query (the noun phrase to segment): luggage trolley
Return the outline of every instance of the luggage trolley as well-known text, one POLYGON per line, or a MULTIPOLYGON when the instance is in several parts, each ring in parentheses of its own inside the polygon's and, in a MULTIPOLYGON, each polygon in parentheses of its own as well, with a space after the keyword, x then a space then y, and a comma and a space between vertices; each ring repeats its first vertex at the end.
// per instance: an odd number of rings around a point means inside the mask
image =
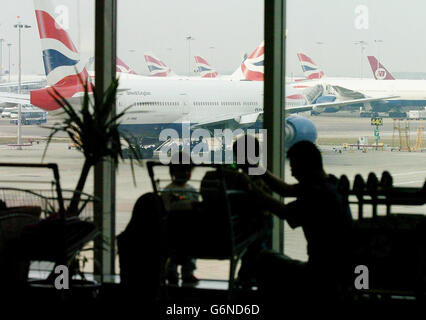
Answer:
MULTIPOLYGON (((0 168, 5 167, 20 169, 48 169, 53 171, 53 180, 36 180, 32 174, 28 180, 28 175, 21 175, 25 177, 20 181, 18 173, 12 180, 0 180, 5 187, 0 187, 0 198, 2 207, 0 209, 0 234, 3 241, 20 239, 20 250, 22 260, 52 262, 56 264, 68 265, 87 242, 91 241, 98 235, 99 231, 93 223, 93 205, 95 198, 89 194, 81 193, 78 209, 74 216, 66 213, 66 207, 70 202, 75 191, 61 188, 58 166, 54 163, 43 164, 27 163, 0 163, 0 168), (20 184, 21 188, 5 186, 12 183, 14 185, 20 184), (38 189, 43 184, 49 186, 38 189)), ((40 270, 50 272, 50 277, 55 273, 47 267, 40 270)))
MULTIPOLYGON (((254 216, 249 212, 252 200, 247 192, 240 190, 232 190, 227 188, 224 176, 226 170, 222 164, 199 164, 194 168, 205 168, 210 178, 199 182, 198 196, 201 202, 190 212, 168 212, 168 223, 169 227, 167 233, 168 242, 166 246, 169 250, 200 259, 229 260, 230 264, 228 286, 228 297, 232 298, 235 288, 235 275, 238 262, 247 249, 249 245, 265 235, 266 229, 258 230, 259 224, 250 219, 254 216), (207 169, 214 169, 213 173, 207 169)), ((160 196, 167 192, 162 184, 166 179, 160 179, 156 177, 155 168, 167 168, 168 164, 152 161, 148 161, 147 166, 154 193, 160 196)))

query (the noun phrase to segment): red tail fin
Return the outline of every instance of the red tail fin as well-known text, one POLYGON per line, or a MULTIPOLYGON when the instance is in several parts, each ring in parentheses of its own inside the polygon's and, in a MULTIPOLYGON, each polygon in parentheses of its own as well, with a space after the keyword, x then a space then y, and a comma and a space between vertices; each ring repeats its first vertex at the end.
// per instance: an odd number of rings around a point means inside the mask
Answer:
POLYGON ((395 79, 387 69, 373 56, 367 56, 368 60, 372 70, 374 77, 377 80, 395 80, 395 79))

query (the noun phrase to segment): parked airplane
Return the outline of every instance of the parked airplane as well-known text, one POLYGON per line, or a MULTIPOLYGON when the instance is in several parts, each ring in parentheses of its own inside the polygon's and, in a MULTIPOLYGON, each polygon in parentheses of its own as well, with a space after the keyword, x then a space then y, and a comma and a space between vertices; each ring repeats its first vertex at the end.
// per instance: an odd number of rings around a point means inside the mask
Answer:
POLYGON ((231 78, 236 79, 255 81, 264 81, 264 40, 247 58, 243 60, 241 64, 238 68, 231 76, 231 78))
MULTIPOLYGON (((161 60, 155 56, 151 53, 145 53, 144 57, 147 66, 150 72, 150 75, 156 77, 177 77, 177 75, 161 60)), ((198 71, 200 74, 201 78, 213 78, 217 77, 218 73, 214 70, 210 66, 205 59, 200 56, 194 56, 194 57, 198 71)), ((197 77, 179 76, 179 78, 192 79, 197 77)))
POLYGON ((367 56, 369 63, 373 73, 373 75, 376 80, 395 80, 395 79, 389 71, 373 56, 367 56))
MULTIPOLYGON (((172 128, 181 129, 183 123, 190 123, 192 128, 241 128, 253 126, 260 119, 263 112, 263 81, 244 81, 224 79, 209 79, 197 80, 173 78, 159 78, 128 75, 120 80, 120 93, 117 97, 118 112, 129 106, 133 107, 126 112, 120 125, 120 129, 155 139, 163 129, 172 128)), ((35 11, 42 45, 44 66, 49 87, 31 91, 29 95, 1 95, 0 100, 24 104, 28 102, 50 112, 60 111, 60 107, 53 98, 53 87, 73 105, 78 106, 84 89, 78 77, 88 80, 88 73, 84 64, 78 57, 78 52, 67 32, 55 25, 54 11, 47 0, 35 0, 35 11)), ((314 104, 310 103, 321 94, 321 86, 314 86, 301 93, 289 87, 287 91, 289 95, 285 102, 287 114, 310 110, 320 110, 329 106, 333 106, 367 102, 378 100, 369 98, 336 102, 314 104)), ((257 63, 263 53, 263 46, 258 48, 241 64, 240 69, 245 80, 260 80, 263 76, 263 59, 261 65, 257 63)))
MULTIPOLYGON (((393 81, 381 81, 374 79, 361 79, 327 78, 322 80, 325 89, 324 94, 334 95, 339 99, 352 99, 369 97, 388 96, 393 96, 391 98, 375 101, 370 104, 374 111, 380 112, 383 111, 396 111, 400 112, 401 107, 422 107, 426 106, 426 80, 416 80, 396 79, 380 64, 378 69, 375 70, 375 74, 384 79, 388 79, 393 81)), ((369 59, 376 65, 374 60, 369 59)))
POLYGON ((312 59, 303 53, 297 53, 297 56, 301 65, 303 73, 304 73, 306 79, 311 80, 316 79, 320 79, 324 77, 324 72, 316 65, 312 59))
POLYGON ((118 57, 116 59, 117 64, 116 65, 116 72, 125 73, 136 75, 138 74, 133 70, 118 57))
POLYGON ((145 53, 144 56, 146 64, 150 72, 150 75, 154 77, 165 77, 176 76, 176 74, 162 61, 156 57, 151 53, 145 53))
MULTIPOLYGON (((369 111, 382 112, 390 112, 395 111, 400 113, 401 107, 409 106, 410 107, 421 107, 426 106, 426 80, 408 80, 378 81, 374 79, 346 78, 330 77, 322 76, 319 80, 301 82, 304 86, 322 84, 324 91, 319 101, 326 99, 330 101, 365 98, 369 97, 373 98, 383 96, 387 96, 391 98, 376 100, 364 105, 365 109, 369 111)), ((387 70, 380 64, 377 74, 385 78, 389 79, 393 78, 387 70)), ((369 58, 370 64, 377 66, 377 60, 369 58)))
POLYGON ((218 72, 215 71, 203 57, 199 56, 194 56, 195 62, 201 77, 204 78, 215 78, 218 76, 218 72))
MULTIPOLYGON (((21 92, 29 92, 29 90, 41 88, 46 86, 46 79, 45 75, 35 75, 27 74, 21 76, 21 92)), ((6 81, 0 82, 0 91, 5 92, 18 92, 19 84, 17 75, 13 75, 10 82, 6 81)), ((7 78, 2 77, 2 80, 6 80, 7 78)))
MULTIPOLYGON (((137 73, 132 69, 122 60, 118 57, 116 57, 116 73, 120 74, 130 74, 137 75, 137 73)), ((94 73, 94 61, 95 63, 94 57, 90 57, 88 62, 86 66, 91 77, 94 73)))

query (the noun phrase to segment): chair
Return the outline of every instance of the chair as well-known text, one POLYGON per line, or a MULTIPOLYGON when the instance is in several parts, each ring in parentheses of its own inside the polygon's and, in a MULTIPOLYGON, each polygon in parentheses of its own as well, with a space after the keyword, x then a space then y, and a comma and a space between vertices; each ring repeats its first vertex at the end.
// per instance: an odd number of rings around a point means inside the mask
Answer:
POLYGON ((405 214, 391 213, 391 206, 396 204, 411 205, 424 205, 426 201, 424 194, 425 190, 417 188, 396 188, 392 186, 392 177, 386 170, 379 181, 374 173, 370 173, 366 184, 360 175, 356 175, 351 195, 356 195, 358 202, 349 202, 358 205, 358 220, 354 220, 355 252, 354 262, 368 266, 371 277, 370 288, 364 293, 386 296, 394 294, 401 295, 413 295, 419 297, 425 294, 426 282, 426 216, 417 214, 405 214), (364 214, 365 205, 372 205, 372 218, 366 218, 364 214), (386 215, 380 217, 378 209, 380 205, 386 207, 386 215))
MULTIPOLYGON (((15 247, 17 255, 21 261, 44 261, 53 262, 57 265, 70 265, 78 252, 85 244, 97 236, 99 232, 94 223, 87 220, 88 202, 93 203, 94 198, 87 194, 82 193, 78 211, 79 216, 86 216, 82 219, 76 216, 68 216, 65 211, 65 206, 74 193, 69 194, 67 190, 63 190, 60 185, 58 166, 55 164, 0 163, 0 167, 25 168, 43 168, 52 170, 55 181, 51 183, 51 189, 35 190, 29 190, 17 188, 0 188, 0 198, 7 207, 9 212, 17 212, 13 217, 10 213, 0 219, 2 224, 9 223, 16 220, 19 225, 16 229, 18 240, 15 247), (38 215, 36 220, 34 214, 29 216, 29 208, 38 208, 38 215)), ((49 282, 55 275, 53 269, 48 279, 49 282)))
MULTIPOLYGON (((228 172, 222 165, 210 164, 197 165, 215 170, 207 173, 200 185, 199 197, 203 200, 190 211, 182 212, 176 211, 168 213, 168 247, 174 252, 201 259, 229 260, 230 264, 229 279, 229 298, 233 294, 235 287, 235 273, 238 262, 247 249, 252 243, 266 235, 267 231, 267 224, 260 225, 264 220, 254 206, 253 200, 248 193, 242 190, 228 189, 225 176, 228 172)), ((154 167, 168 167, 164 164, 152 161, 147 163, 148 170, 155 193, 160 195, 167 191, 159 188, 159 180, 155 178, 154 167)))
POLYGON ((24 206, 22 207, 4 208, 0 210, 0 276, 2 285, 9 284, 12 286, 19 286, 25 285, 28 276, 30 261, 27 259, 23 259, 19 254, 19 242, 22 231, 27 225, 36 223, 40 220, 41 208, 36 206, 24 206))

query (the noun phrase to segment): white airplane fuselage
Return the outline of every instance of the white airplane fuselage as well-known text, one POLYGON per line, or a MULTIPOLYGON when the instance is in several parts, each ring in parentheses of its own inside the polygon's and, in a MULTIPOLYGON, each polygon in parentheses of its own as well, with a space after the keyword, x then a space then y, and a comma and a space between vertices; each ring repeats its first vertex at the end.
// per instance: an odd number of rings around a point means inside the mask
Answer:
MULTIPOLYGON (((252 120, 256 121, 257 116, 263 113, 263 82, 257 81, 235 81, 220 79, 192 79, 158 78, 121 74, 119 88, 121 92, 117 97, 117 113, 129 108, 121 120, 121 126, 133 132, 139 132, 138 128, 145 126, 147 130, 151 130, 189 123, 194 124, 211 122, 225 118, 235 119, 237 125, 245 115, 253 115, 252 120)), ((288 87, 289 92, 285 92, 290 97, 285 101, 287 110, 291 112, 291 108, 307 104, 306 98, 297 90, 288 87)))
MULTIPOLYGON (((341 87, 356 92, 360 93, 367 97, 396 96, 393 98, 386 101, 392 105, 396 105, 426 106, 426 80, 407 80, 403 79, 397 80, 385 80, 346 78, 324 78, 324 79, 312 81, 311 85, 318 84, 328 85, 341 87)), ((337 91, 341 94, 339 98, 354 98, 348 91, 346 97, 342 91, 337 91)))

